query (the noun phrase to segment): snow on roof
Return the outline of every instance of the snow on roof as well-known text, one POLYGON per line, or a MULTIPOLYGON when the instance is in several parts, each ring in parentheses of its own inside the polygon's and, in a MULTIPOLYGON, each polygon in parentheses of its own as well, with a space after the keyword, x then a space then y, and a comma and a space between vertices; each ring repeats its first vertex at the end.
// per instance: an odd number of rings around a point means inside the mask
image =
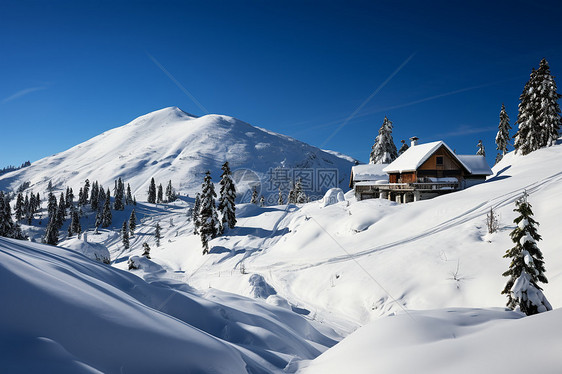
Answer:
POLYGON ((409 148, 393 162, 383 169, 384 172, 389 173, 398 172, 400 173, 417 170, 437 149, 443 146, 465 167, 467 171, 474 175, 492 175, 492 172, 484 157, 480 155, 457 155, 442 141, 427 143, 414 146, 409 148))
POLYGON ((480 155, 457 155, 457 157, 470 172, 471 174, 476 175, 492 175, 493 173, 486 160, 484 156, 480 155))
POLYGON ((353 181, 367 181, 388 180, 388 176, 383 169, 389 164, 366 164, 364 165, 356 165, 352 167, 353 181))
POLYGON ((387 173, 398 172, 400 173, 410 171, 416 171, 442 144, 453 153, 445 143, 441 141, 426 143, 410 147, 401 155, 384 169, 382 170, 387 173))

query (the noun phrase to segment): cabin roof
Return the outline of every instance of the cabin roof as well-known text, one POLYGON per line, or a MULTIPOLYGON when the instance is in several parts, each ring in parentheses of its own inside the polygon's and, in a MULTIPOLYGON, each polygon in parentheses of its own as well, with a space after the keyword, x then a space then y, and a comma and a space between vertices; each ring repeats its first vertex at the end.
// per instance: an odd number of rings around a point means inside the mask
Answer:
POLYGON ((413 146, 409 148, 393 162, 382 170, 387 173, 399 173, 415 171, 443 145, 455 159, 472 175, 492 175, 492 172, 484 157, 480 155, 457 155, 442 141, 427 143, 413 146))
POLYGON ((389 164, 366 164, 364 165, 356 165, 352 167, 352 177, 354 182, 365 181, 369 181, 388 180, 388 175, 382 170, 389 164))

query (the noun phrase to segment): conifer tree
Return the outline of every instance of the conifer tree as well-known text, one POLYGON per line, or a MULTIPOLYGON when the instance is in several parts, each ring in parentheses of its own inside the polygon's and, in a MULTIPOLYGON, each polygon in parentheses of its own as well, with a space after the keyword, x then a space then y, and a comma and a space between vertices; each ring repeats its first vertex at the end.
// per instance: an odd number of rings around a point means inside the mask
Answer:
POLYGON ((71 221, 69 229, 69 235, 80 235, 82 231, 78 210, 77 209, 73 209, 71 215, 71 221))
POLYGON ((143 251, 142 256, 148 258, 146 259, 151 259, 150 254, 150 248, 149 244, 145 242, 144 244, 143 242, 143 251))
POLYGON ((84 201, 83 187, 79 189, 78 200, 78 206, 82 205, 84 201))
POLYGON ((120 177, 117 181, 116 184, 116 188, 114 200, 114 210, 120 211, 124 210, 124 205, 123 201, 124 197, 124 185, 120 177))
POLYGON ((102 227, 106 228, 110 226, 112 221, 112 217, 110 199, 110 191, 108 188, 106 195, 106 199, 104 205, 102 216, 102 227))
POLYGON ((99 208, 99 185, 97 181, 94 181, 92 185, 92 190, 90 194, 90 203, 91 209, 96 212, 99 208))
POLYGON ((128 182, 127 186, 126 195, 126 204, 129 205, 133 203, 133 198, 132 196, 130 184, 128 182))
POLYGON ((252 192, 251 200, 250 203, 253 204, 257 204, 258 202, 258 198, 259 196, 257 191, 257 187, 255 186, 254 185, 252 192))
POLYGON ((293 183, 292 185, 288 195, 288 204, 295 204, 296 202, 295 186, 293 183))
POLYGON ((208 246, 208 242, 212 239, 216 237, 219 231, 219 222, 217 217, 215 201, 216 195, 209 170, 208 172, 207 170, 202 188, 200 214, 199 212, 200 225, 199 230, 203 248, 203 254, 207 254, 209 250, 208 246))
POLYGON ((201 199, 200 193, 197 193, 195 199, 193 208, 192 213, 192 219, 194 226, 194 234, 196 235, 200 232, 198 232, 200 225, 200 220, 199 215, 200 211, 201 199))
POLYGON ((151 178, 150 185, 149 185, 147 202, 150 203, 156 203, 156 187, 155 183, 154 178, 151 178))
POLYGON ((46 229, 45 236, 43 240, 44 243, 51 245, 57 245, 58 243, 58 236, 59 234, 54 217, 49 219, 46 229))
POLYGON ((100 209, 103 208, 103 204, 105 201, 107 197, 104 189, 103 186, 100 185, 98 191, 98 210, 102 210, 100 209))
POLYGON ((172 185, 172 181, 170 179, 166 188, 166 193, 165 193, 167 201, 170 202, 172 202, 176 200, 176 198, 177 198, 172 185))
POLYGON ((409 147, 406 143, 405 140, 401 140, 401 144, 402 144, 398 152, 398 155, 400 155, 404 153, 409 147))
POLYGON ((80 200, 80 205, 84 206, 88 204, 89 198, 89 193, 90 183, 89 179, 86 179, 84 184, 83 191, 83 196, 81 202, 80 200))
POLYGON ((298 179, 295 185, 294 194, 295 203, 302 204, 302 203, 306 203, 308 200, 307 196, 302 187, 302 183, 301 179, 298 179))
POLYGON ((15 209, 14 210, 16 221, 21 221, 24 215, 24 202, 23 193, 19 192, 16 199, 15 209))
POLYGON ((234 228, 236 224, 236 206, 235 208, 236 191, 234 183, 231 176, 231 172, 227 161, 222 166, 223 173, 221 174, 220 189, 220 195, 218 209, 221 213, 222 217, 221 233, 226 228, 234 228))
POLYGON ((506 251, 504 258, 511 258, 510 268, 502 275, 509 278, 502 293, 507 295, 508 299, 507 306, 512 309, 519 308, 523 313, 530 315, 553 309, 542 293, 542 289, 537 283, 548 283, 547 279, 544 274, 545 270, 542 253, 536 244, 541 238, 537 231, 538 224, 533 218, 531 207, 527 200, 527 192, 517 201, 514 211, 520 214, 514 221, 516 225, 510 236, 516 246, 506 251))
POLYGON ((482 142, 482 140, 479 140, 477 147, 478 149, 476 154, 479 155, 486 157, 485 156, 485 148, 482 142))
POLYGON ((127 223, 127 221, 124 221, 122 227, 121 233, 122 237, 122 242, 124 246, 125 249, 129 249, 130 242, 129 241, 129 229, 127 223))
POLYGON ((66 207, 69 208, 73 205, 74 196, 72 188, 68 187, 67 187, 65 199, 66 203, 66 207))
POLYGON ((66 205, 64 199, 64 195, 65 194, 61 193, 57 210, 56 217, 57 222, 57 227, 58 229, 62 228, 64 221, 66 218, 66 205))
POLYGON ((159 247, 160 245, 160 240, 162 237, 161 232, 161 228, 158 222, 157 223, 155 229, 154 238, 155 236, 156 246, 159 247))
POLYGON ((11 209, 9 203, 6 199, 6 197, 2 191, 0 191, 0 236, 7 237, 11 237, 11 235, 14 225, 11 215, 11 209))
POLYGON ((278 196, 278 205, 284 205, 284 202, 282 193, 280 188, 279 187, 278 196))
POLYGON ((130 216, 129 221, 129 225, 130 235, 131 237, 134 236, 134 232, 136 228, 136 218, 135 209, 133 209, 130 216))
POLYGON ((375 143, 372 148, 370 159, 370 164, 383 164, 390 163, 398 157, 398 153, 392 137, 392 131, 393 129, 392 122, 385 116, 383 123, 376 138, 375 143))
POLYGON ((158 185, 157 194, 157 203, 162 203, 163 201, 163 191, 162 184, 160 184, 158 185))
POLYGON ((496 149, 500 151, 502 156, 503 157, 507 152, 508 143, 510 138, 509 131, 511 127, 509 123, 509 118, 505 110, 505 106, 502 102, 502 106, 500 112, 500 121, 498 126, 498 130, 495 141, 497 146, 496 149))

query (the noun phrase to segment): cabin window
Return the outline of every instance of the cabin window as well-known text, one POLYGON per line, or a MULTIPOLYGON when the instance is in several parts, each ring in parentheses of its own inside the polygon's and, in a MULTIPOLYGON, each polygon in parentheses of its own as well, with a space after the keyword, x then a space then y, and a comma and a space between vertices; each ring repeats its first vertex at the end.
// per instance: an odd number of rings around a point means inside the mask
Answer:
POLYGON ((439 166, 443 166, 443 156, 437 156, 436 159, 436 165, 439 166))

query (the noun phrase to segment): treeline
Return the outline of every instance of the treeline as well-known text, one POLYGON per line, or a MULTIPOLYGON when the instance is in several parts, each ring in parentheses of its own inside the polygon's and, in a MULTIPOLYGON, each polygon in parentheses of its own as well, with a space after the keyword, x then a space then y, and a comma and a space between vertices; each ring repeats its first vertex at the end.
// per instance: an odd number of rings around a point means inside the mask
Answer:
POLYGON ((29 166, 31 165, 31 161, 27 161, 22 164, 22 165, 18 167, 10 165, 1 169, 0 170, 0 176, 9 172, 15 171, 29 166))

